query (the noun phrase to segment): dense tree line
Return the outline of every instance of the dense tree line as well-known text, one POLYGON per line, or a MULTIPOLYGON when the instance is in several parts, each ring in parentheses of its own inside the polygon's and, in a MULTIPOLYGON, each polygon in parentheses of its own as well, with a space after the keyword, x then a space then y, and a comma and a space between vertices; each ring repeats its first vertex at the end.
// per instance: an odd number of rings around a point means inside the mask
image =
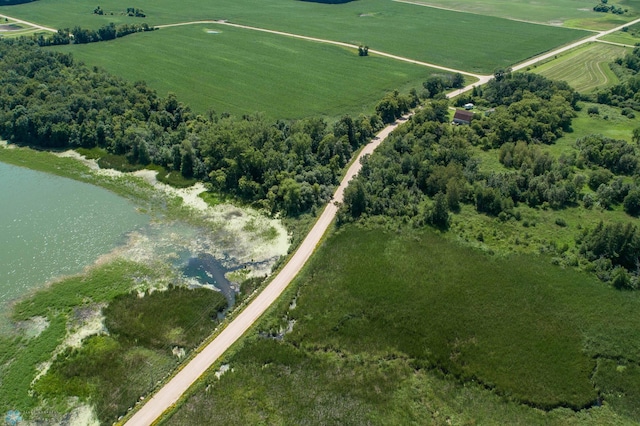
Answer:
POLYGON ((397 91, 387 94, 376 106, 376 112, 384 124, 391 123, 401 117, 419 104, 420 100, 415 89, 412 89, 408 95, 402 95, 397 91))
POLYGON ((455 73, 449 74, 434 75, 428 78, 423 84, 424 92, 422 97, 429 98, 434 98, 439 95, 443 96, 446 90, 464 87, 465 80, 463 75, 459 73, 455 73))
MULTIPOLYGON (((379 115, 354 117, 345 116, 331 125, 322 119, 311 118, 294 122, 270 121, 258 114, 241 117, 210 113, 206 116, 195 114, 172 94, 163 99, 142 82, 131 84, 96 68, 90 68, 75 62, 71 56, 44 50, 28 39, 0 41, 0 137, 18 144, 48 148, 99 147, 114 155, 124 156, 132 164, 156 164, 190 177, 202 179, 213 189, 227 193, 275 212, 297 215, 327 201, 344 167, 356 149, 371 138, 383 126, 379 115)), ((387 97, 396 104, 403 96, 394 91, 387 97)))
POLYGON ((14 5, 32 2, 36 0, 0 0, 0 6, 5 5, 14 5))
POLYGON ((601 221, 593 230, 585 232, 580 247, 581 253, 593 262, 593 270, 605 281, 609 281, 618 289, 635 289, 639 288, 640 278, 638 272, 640 268, 640 230, 634 225, 630 223, 605 224, 601 221))
MULTIPOLYGON (((574 206, 608 209, 620 204, 632 216, 640 215, 640 179, 638 175, 639 155, 635 145, 593 134, 576 141, 578 152, 553 157, 541 146, 552 143, 571 127, 577 95, 566 84, 553 82, 536 75, 506 73, 502 78, 494 80, 467 100, 493 108, 488 115, 476 114, 470 126, 455 126, 449 123, 447 100, 434 101, 417 112, 406 125, 396 130, 374 154, 366 158, 360 176, 346 189, 344 205, 339 214, 339 223, 372 217, 382 217, 419 226, 427 224, 447 229, 451 214, 459 211, 461 203, 471 205, 476 211, 505 221, 511 218, 520 221, 519 205, 549 209, 562 209, 574 206), (499 161, 508 170, 481 172, 472 150, 473 146, 485 149, 496 149, 499 161)), ((635 245, 620 242, 620 228, 605 226, 584 235, 579 250, 587 260, 608 259, 599 263, 603 280, 613 280, 615 268, 622 268, 629 277, 618 271, 615 276, 634 287, 637 268, 629 259, 638 258, 639 253, 628 254, 621 249, 635 250, 635 245), (602 250, 600 240, 608 238, 613 241, 602 250)), ((626 241, 635 242, 637 230, 625 229, 626 241)))
POLYGON ((484 97, 475 96, 474 101, 495 106, 493 113, 475 118, 470 126, 452 126, 449 121, 447 100, 435 101, 415 114, 410 123, 397 130, 375 155, 366 160, 361 175, 361 187, 356 186, 347 192, 346 204, 353 218, 362 214, 401 217, 421 223, 432 221, 431 198, 441 193, 446 197, 449 208, 455 210, 460 202, 474 203, 478 211, 498 216, 502 213, 508 216, 516 203, 525 202, 532 206, 548 203, 557 208, 576 202, 579 189, 574 182, 567 179, 570 165, 575 159, 557 161, 541 151, 536 144, 553 142, 570 126, 575 98, 572 90, 563 84, 554 83, 539 76, 515 75, 501 81, 493 80, 484 90, 484 97), (477 161, 472 156, 470 148, 474 146, 500 148, 500 160, 508 167, 515 170, 511 173, 479 174, 477 161), (358 200, 357 206, 352 206, 354 198, 358 200))
POLYGON ((611 13, 619 15, 622 15, 628 11, 628 9, 622 9, 621 7, 613 5, 608 4, 608 0, 601 0, 601 2, 595 6, 593 7, 593 11, 607 13, 611 13))
POLYGON ((141 24, 124 24, 117 26, 112 22, 101 27, 97 30, 88 29, 77 26, 72 29, 67 28, 58 30, 58 32, 50 36, 46 36, 42 34, 33 37, 39 46, 65 45, 71 43, 76 44, 84 44, 111 40, 134 33, 152 31, 156 29, 145 23, 141 24))

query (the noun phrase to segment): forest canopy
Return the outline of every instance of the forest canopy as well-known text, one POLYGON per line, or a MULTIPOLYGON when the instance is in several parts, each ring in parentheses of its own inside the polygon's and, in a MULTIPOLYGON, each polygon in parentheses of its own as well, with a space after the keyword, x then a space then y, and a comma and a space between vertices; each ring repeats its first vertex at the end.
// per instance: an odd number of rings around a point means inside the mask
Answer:
MULTIPOLYGON (((630 216, 640 215, 640 154, 636 145, 595 134, 578 139, 574 150, 555 157, 544 148, 571 130, 571 120, 575 117, 579 95, 564 82, 555 82, 534 74, 507 74, 500 79, 496 78, 459 102, 472 102, 485 108, 486 113, 474 115, 470 125, 454 126, 449 121, 447 100, 434 101, 417 111, 408 124, 395 131, 375 153, 364 160, 361 173, 345 192, 344 205, 339 214, 339 222, 389 220, 418 227, 428 225, 447 230, 453 216, 465 205, 502 222, 521 220, 521 206, 542 210, 560 210, 574 208, 609 210, 619 206, 630 216), (481 168, 477 150, 495 153, 502 168, 481 168)), ((592 230, 584 229, 576 239, 576 252, 601 279, 621 288, 639 288, 638 266, 640 257, 640 233, 635 226, 601 224, 592 230)), ((560 256, 569 248, 556 246, 551 244, 560 256)), ((557 221, 558 226, 566 226, 562 219, 557 221)))
MULTIPOLYGON (((383 124, 380 115, 352 117, 344 116, 331 125, 322 119, 314 118, 291 122, 266 120, 260 113, 238 117, 211 112, 205 116, 195 114, 172 94, 162 98, 143 82, 129 83, 95 67, 91 68, 75 61, 72 56, 40 49, 34 40, 0 40, 0 137, 16 144, 49 149, 84 148, 100 148, 110 155, 121 156, 131 165, 142 167, 152 163, 185 176, 202 180, 213 190, 229 194, 271 212, 281 212, 294 217, 328 201, 344 167, 358 148, 373 137, 383 124)), ((417 97, 392 92, 383 99, 385 117, 394 119, 418 103, 417 97)))

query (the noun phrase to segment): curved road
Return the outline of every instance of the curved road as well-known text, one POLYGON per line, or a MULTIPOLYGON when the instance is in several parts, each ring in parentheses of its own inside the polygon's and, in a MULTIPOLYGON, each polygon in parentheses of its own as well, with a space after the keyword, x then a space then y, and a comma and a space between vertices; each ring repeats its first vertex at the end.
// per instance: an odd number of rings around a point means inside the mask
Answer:
MULTIPOLYGON (((175 403, 200 376, 234 343, 239 339, 282 293, 308 260, 336 215, 337 209, 335 203, 329 203, 309 233, 291 259, 269 284, 227 327, 139 409, 124 425, 131 426, 150 425, 175 403)), ((348 170, 333 198, 337 202, 342 202, 344 191, 349 182, 359 171, 361 167, 360 159, 365 155, 373 152, 378 146, 402 121, 399 121, 383 129, 372 142, 365 146, 348 170)), ((514 66, 513 71, 522 69, 566 51, 584 44, 595 41, 600 37, 619 30, 623 27, 639 23, 640 19, 631 22, 610 30, 600 32, 592 36, 554 50, 514 66)), ((358 47, 351 44, 235 24, 219 21, 201 21, 161 26, 165 27, 196 24, 218 24, 265 32, 352 48, 358 47)), ((448 94, 449 98, 456 96, 490 80, 492 76, 475 75, 369 49, 370 52, 396 59, 434 68, 471 75, 479 79, 476 83, 448 94)))
MULTIPOLYGON (((182 395, 222 354, 246 332, 249 328, 282 293, 308 260, 336 215, 337 209, 336 203, 332 202, 325 207, 323 212, 309 233, 293 256, 286 265, 257 297, 212 341, 187 364, 127 421, 125 425, 150 425, 178 400, 182 395)), ((344 191, 349 182, 359 171, 361 167, 360 158, 367 154, 371 154, 378 146, 402 121, 397 122, 383 129, 372 142, 365 146, 350 167, 333 197, 336 202, 342 202, 344 191)))
MULTIPOLYGON (((125 424, 134 426, 150 425, 175 403, 198 378, 234 343, 239 339, 282 293, 308 260, 336 215, 337 207, 333 202, 328 204, 314 226, 290 260, 261 293, 213 340, 208 344, 167 383, 142 406, 125 424)), ((360 159, 365 155, 372 153, 387 136, 404 120, 400 120, 382 130, 372 142, 365 146, 348 170, 333 198, 337 202, 342 202, 344 191, 349 182, 359 171, 361 167, 360 159)), ((217 24, 264 32, 357 49, 356 45, 289 33, 235 24, 219 20, 209 20, 159 26, 158 28, 196 24, 217 24)), ((513 67, 514 72, 586 43, 597 41, 598 38, 639 22, 638 19, 610 30, 599 32, 592 36, 562 47, 524 62, 513 67)), ((448 94, 449 98, 456 96, 490 80, 492 76, 477 75, 370 49, 369 52, 394 59, 451 72, 457 72, 475 77, 480 81, 448 94)), ((17 22, 47 31, 57 32, 57 30, 0 14, 0 17, 11 19, 17 22)))

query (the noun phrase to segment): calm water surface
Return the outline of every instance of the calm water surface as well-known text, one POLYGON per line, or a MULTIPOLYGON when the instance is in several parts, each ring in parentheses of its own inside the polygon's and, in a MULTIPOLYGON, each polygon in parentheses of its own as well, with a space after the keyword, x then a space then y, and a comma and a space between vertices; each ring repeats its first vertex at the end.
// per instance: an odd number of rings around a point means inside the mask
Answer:
POLYGON ((125 243, 129 232, 140 228, 149 222, 149 217, 138 212, 132 203, 104 189, 92 185, 7 164, 0 162, 0 314, 5 312, 9 302, 57 277, 80 272, 87 266, 96 261, 98 257, 125 243))

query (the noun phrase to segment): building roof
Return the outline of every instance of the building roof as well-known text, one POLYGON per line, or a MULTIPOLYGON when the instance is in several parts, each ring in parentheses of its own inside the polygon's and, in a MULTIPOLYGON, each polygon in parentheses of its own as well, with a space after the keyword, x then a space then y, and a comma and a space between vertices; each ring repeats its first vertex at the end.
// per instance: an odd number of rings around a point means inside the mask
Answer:
POLYGON ((468 122, 472 120, 474 113, 470 111, 460 110, 456 110, 455 114, 454 115, 454 121, 457 120, 468 122))

